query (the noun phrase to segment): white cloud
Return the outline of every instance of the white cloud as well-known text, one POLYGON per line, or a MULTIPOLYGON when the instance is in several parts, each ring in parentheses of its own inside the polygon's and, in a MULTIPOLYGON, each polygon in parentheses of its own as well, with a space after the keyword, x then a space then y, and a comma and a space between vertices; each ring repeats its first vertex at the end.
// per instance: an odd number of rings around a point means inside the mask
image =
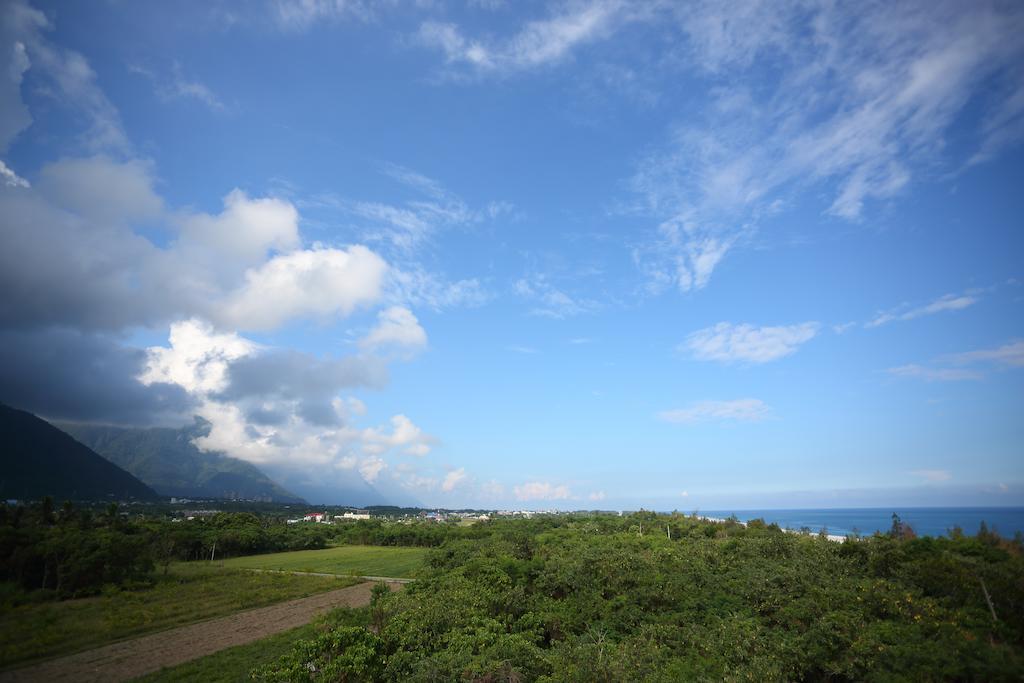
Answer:
POLYGON ((445 492, 451 492, 468 478, 464 468, 458 468, 447 473, 443 480, 441 487, 441 490, 445 492))
POLYGON ((300 31, 307 30, 318 24, 346 19, 369 20, 372 16, 372 3, 361 0, 270 0, 271 17, 280 29, 287 31, 300 31))
POLYGON ((575 298, 551 285, 544 276, 533 276, 529 278, 521 278, 514 283, 513 290, 518 296, 536 303, 529 313, 533 315, 558 319, 594 312, 600 308, 599 303, 593 300, 584 298, 575 298))
POLYGON ((993 349, 985 349, 954 354, 947 357, 947 361, 958 364, 992 363, 1014 367, 1024 367, 1024 340, 1017 340, 993 349))
POLYGON ((738 362, 763 363, 779 359, 795 352, 798 348, 816 335, 820 326, 814 321, 789 326, 757 327, 747 324, 736 324, 721 322, 711 327, 702 329, 690 334, 680 348, 697 359, 725 362, 738 362))
POLYGON ((600 501, 605 500, 606 496, 605 491, 597 491, 595 492, 591 492, 588 496, 588 500, 593 501, 600 501))
POLYGON ((29 188, 30 186, 29 182, 20 176, 11 169, 0 159, 0 180, 5 186, 15 188, 29 188))
POLYGON ((250 199, 242 190, 235 189, 223 198, 224 209, 220 214, 212 215, 203 213, 181 215, 179 227, 183 241, 190 245, 200 245, 210 249, 223 257, 236 258, 245 263, 261 262, 270 250, 283 251, 295 248, 300 242, 298 226, 299 213, 291 203, 275 198, 250 199))
POLYGON ((358 466, 359 474, 368 482, 374 482, 382 471, 387 468, 387 464, 380 457, 374 456, 370 456, 361 459, 358 466))
POLYGON ((402 414, 391 417, 389 429, 377 427, 359 429, 351 422, 364 411, 361 401, 339 397, 340 390, 373 381, 373 370, 358 358, 322 359, 284 350, 262 347, 236 334, 217 332, 209 325, 196 320, 181 321, 171 326, 169 346, 148 348, 146 365, 138 379, 145 384, 170 384, 184 388, 195 398, 195 413, 210 423, 208 433, 194 440, 199 449, 222 452, 255 463, 298 469, 332 467, 338 470, 354 470, 367 482, 375 482, 389 466, 386 457, 392 453, 425 457, 436 440, 402 414))
POLYGON ((391 418, 391 434, 380 428, 369 428, 362 431, 361 436, 363 444, 362 449, 366 452, 376 454, 383 453, 392 449, 399 449, 405 454, 420 457, 426 456, 437 441, 436 437, 426 434, 405 415, 399 414, 391 418))
POLYGON ((572 496, 569 488, 565 485, 554 485, 549 482, 533 481, 512 487, 516 498, 521 501, 540 500, 563 500, 568 499, 572 496))
POLYGON ((465 37, 456 24, 426 21, 420 27, 418 36, 421 44, 441 50, 449 64, 467 66, 477 73, 496 73, 530 69, 563 61, 578 47, 608 36, 633 17, 628 4, 617 0, 592 0, 569 4, 564 10, 544 19, 528 22, 504 41, 492 41, 465 37))
POLYGON ((952 479, 952 475, 948 470, 926 469, 921 470, 916 470, 910 473, 925 480, 925 481, 935 483, 945 481, 952 479))
POLYGON ((887 372, 895 376, 923 379, 929 381, 956 381, 981 379, 984 375, 974 371, 956 368, 936 368, 923 366, 915 364, 910 364, 891 368, 887 372))
POLYGON ((378 323, 359 343, 362 348, 369 349, 378 349, 382 347, 395 347, 409 351, 415 351, 427 346, 427 335, 412 312, 405 308, 397 306, 393 306, 378 313, 378 323))
POLYGON ((198 101, 214 112, 223 112, 226 108, 224 104, 208 86, 197 80, 187 78, 184 74, 180 63, 175 62, 172 67, 170 76, 165 78, 158 75, 148 68, 136 65, 129 66, 130 71, 145 77, 153 83, 157 95, 161 100, 168 101, 176 99, 188 99, 198 101))
POLYGON ((4 94, 5 111, 0 116, 0 151, 4 150, 11 139, 33 121, 21 99, 20 87, 24 74, 30 72, 47 85, 36 89, 38 93, 74 110, 89 126, 81 137, 82 145, 94 151, 128 152, 131 147, 123 129, 120 114, 97 84, 97 76, 86 59, 78 52, 57 47, 43 36, 52 27, 44 14, 32 8, 23 0, 15 0, 5 4, 2 29, 6 54, 2 63, 5 67, 3 82, 11 84, 10 91, 4 94))
MULTIPOLYGON (((1021 95, 1023 44, 1015 39, 1024 20, 1020 6, 983 1, 967 7, 955 0, 862 5, 793 2, 685 3, 662 6, 687 36, 674 56, 684 69, 698 69, 710 85, 711 100, 670 131, 664 145, 641 160, 632 179, 638 202, 633 211, 656 221, 651 237, 635 249, 635 259, 654 293, 674 286, 684 291, 704 287, 729 250, 747 243, 769 216, 788 206, 795 195, 826 196, 825 212, 846 220, 859 220, 870 203, 897 198, 918 176, 936 175, 976 147, 972 160, 985 160, 1024 137, 1024 100, 1021 95), (982 123, 974 128, 962 126, 961 113, 970 106, 980 110, 982 123)), ((651 13, 667 26, 662 13, 651 13)))
POLYGON ((947 311, 954 311, 964 309, 978 302, 976 296, 947 294, 925 305, 908 309, 903 307, 880 313, 872 320, 864 325, 869 328, 876 327, 894 321, 906 321, 925 316, 947 311))
POLYGON ((658 415, 659 419, 667 422, 679 424, 693 424, 701 422, 724 420, 741 421, 760 421, 771 415, 768 406, 758 399, 746 398, 726 401, 709 400, 696 402, 685 408, 662 411, 658 415))
POLYGON ((986 374, 976 366, 1024 367, 1024 341, 1017 340, 992 349, 985 349, 946 355, 938 359, 943 363, 961 367, 932 367, 912 364, 891 368, 887 371, 896 376, 917 378, 929 381, 953 381, 982 379, 986 374), (976 369, 969 369, 962 366, 975 366, 976 369))
POLYGON ((387 265, 377 254, 362 246, 356 245, 345 249, 323 248, 293 252, 276 256, 260 266, 246 272, 244 284, 226 299, 222 314, 223 319, 230 324, 245 329, 272 329, 295 317, 315 317, 325 319, 337 316, 348 316, 358 307, 372 305, 380 300, 387 265))
POLYGON ((510 352, 528 355, 531 355, 540 353, 539 349, 533 347, 521 345, 511 345, 504 347, 510 352))
POLYGON ((258 345, 233 333, 218 333, 208 324, 195 319, 172 323, 169 334, 170 347, 150 347, 147 351, 147 363, 139 379, 144 384, 164 383, 179 385, 192 394, 206 394, 218 392, 226 388, 229 363, 254 353, 259 349, 258 345))

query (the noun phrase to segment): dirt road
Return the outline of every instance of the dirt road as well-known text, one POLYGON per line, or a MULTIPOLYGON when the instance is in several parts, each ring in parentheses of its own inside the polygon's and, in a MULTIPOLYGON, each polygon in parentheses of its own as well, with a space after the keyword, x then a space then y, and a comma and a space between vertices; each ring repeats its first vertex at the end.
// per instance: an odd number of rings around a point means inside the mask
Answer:
MULTIPOLYGON (((102 647, 0 674, 0 683, 29 682, 99 682, 112 683, 130 680, 165 667, 177 665, 230 647, 247 643, 309 623, 316 616, 337 607, 357 607, 369 604, 374 581, 357 585, 185 626, 102 647)), ((394 591, 400 584, 388 584, 394 591)))

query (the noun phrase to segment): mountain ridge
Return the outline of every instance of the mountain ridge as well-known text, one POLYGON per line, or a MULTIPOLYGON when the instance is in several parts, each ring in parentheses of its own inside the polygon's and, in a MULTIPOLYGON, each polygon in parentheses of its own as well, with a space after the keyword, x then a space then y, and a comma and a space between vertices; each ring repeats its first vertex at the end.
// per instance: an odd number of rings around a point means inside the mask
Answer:
POLYGON ((158 493, 137 478, 50 423, 26 411, 0 404, 0 497, 7 499, 38 499, 48 495, 59 500, 135 499, 154 500, 159 498, 158 493))
POLYGON ((254 464, 214 451, 201 451, 192 441, 208 433, 209 423, 197 417, 195 424, 181 428, 154 427, 138 428, 64 422, 56 422, 55 426, 87 445, 109 461, 131 473, 164 496, 192 498, 251 499, 287 503, 306 503, 304 499, 281 486, 254 464))

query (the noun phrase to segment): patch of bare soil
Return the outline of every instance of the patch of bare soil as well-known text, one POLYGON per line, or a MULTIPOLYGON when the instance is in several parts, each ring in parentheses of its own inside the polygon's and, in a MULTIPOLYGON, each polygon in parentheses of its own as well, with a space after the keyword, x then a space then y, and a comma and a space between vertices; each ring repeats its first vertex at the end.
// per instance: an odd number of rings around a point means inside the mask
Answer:
MULTIPOLYGON (((0 674, 0 683, 29 682, 96 682, 113 683, 130 680, 166 667, 173 666, 235 646, 258 640, 308 623, 316 616, 338 607, 360 607, 369 604, 374 581, 354 586, 238 613, 109 645, 0 674)), ((400 584, 388 584, 394 591, 400 584)))

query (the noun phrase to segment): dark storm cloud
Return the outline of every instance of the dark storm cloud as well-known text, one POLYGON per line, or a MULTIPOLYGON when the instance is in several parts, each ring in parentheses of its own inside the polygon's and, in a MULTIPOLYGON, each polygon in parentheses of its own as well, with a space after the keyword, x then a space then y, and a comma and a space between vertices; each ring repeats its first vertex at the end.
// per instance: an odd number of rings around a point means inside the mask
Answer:
POLYGON ((177 425, 191 420, 191 399, 181 387, 165 384, 142 385, 135 379, 145 362, 144 350, 125 347, 109 337, 64 329, 46 329, 31 331, 0 331, 0 402, 52 419, 131 425, 177 425))
POLYGON ((233 361, 228 370, 229 386, 215 398, 240 404, 250 419, 263 424, 272 424, 290 411, 268 408, 266 402, 290 404, 296 414, 308 423, 321 426, 335 426, 342 421, 331 402, 346 388, 367 387, 378 388, 387 383, 387 371, 383 360, 371 357, 322 358, 294 351, 273 351, 233 361))

